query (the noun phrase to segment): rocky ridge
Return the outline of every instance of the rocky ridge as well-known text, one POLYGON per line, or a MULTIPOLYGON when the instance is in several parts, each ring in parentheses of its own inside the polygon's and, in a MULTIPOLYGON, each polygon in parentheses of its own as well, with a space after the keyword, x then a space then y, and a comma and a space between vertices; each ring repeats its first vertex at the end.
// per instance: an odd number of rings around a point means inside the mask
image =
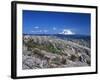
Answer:
POLYGON ((86 46, 81 45, 72 41, 65 40, 57 38, 50 36, 23 36, 23 58, 22 56, 23 61, 22 68, 25 69, 30 69, 47 68, 55 68, 72 67, 89 66, 91 65, 91 59, 90 48, 86 46))

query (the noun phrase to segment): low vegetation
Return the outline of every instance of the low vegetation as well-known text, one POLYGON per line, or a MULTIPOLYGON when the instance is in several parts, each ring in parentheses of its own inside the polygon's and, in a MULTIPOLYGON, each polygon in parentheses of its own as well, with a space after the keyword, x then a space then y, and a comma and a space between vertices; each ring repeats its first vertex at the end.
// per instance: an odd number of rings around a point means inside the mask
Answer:
POLYGON ((80 40, 76 42, 76 40, 71 41, 71 40, 69 41, 57 38, 54 38, 50 36, 49 37, 47 36, 34 36, 30 37, 30 36, 27 38, 26 39, 24 35, 23 40, 23 69, 29 69, 46 68, 51 68, 64 67, 68 67, 85 66, 90 66, 91 64, 91 59, 90 48, 86 46, 83 45, 86 44, 82 39, 80 42, 80 40), (82 44, 81 42, 82 40, 82 44))

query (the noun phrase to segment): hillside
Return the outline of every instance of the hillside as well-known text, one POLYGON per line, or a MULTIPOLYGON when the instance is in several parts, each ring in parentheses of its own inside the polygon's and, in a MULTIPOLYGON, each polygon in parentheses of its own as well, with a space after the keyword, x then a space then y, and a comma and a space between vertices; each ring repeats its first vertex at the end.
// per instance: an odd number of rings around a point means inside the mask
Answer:
POLYGON ((75 67, 86 66, 90 66, 91 64, 91 60, 90 47, 90 43, 87 42, 87 39, 86 41, 81 39, 63 39, 57 36, 52 36, 48 35, 50 36, 44 35, 46 36, 41 35, 43 36, 35 35, 30 36, 28 35, 24 35, 23 38, 23 55, 22 60, 23 58, 23 63, 22 68, 25 69, 29 69, 46 68, 54 68, 71 67, 75 67))

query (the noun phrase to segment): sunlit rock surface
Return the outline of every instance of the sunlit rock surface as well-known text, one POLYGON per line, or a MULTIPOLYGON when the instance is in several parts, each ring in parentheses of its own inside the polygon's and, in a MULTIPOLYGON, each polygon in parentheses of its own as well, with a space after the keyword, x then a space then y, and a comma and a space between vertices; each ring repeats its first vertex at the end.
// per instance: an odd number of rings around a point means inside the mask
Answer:
POLYGON ((22 69, 38 69, 42 68, 40 69, 47 68, 56 68, 73 67, 77 67, 90 66, 91 64, 91 60, 90 43, 88 39, 88 41, 83 39, 84 40, 80 39, 64 39, 54 36, 34 36, 24 35, 23 38, 23 51, 22 62, 23 60, 22 65, 22 69))

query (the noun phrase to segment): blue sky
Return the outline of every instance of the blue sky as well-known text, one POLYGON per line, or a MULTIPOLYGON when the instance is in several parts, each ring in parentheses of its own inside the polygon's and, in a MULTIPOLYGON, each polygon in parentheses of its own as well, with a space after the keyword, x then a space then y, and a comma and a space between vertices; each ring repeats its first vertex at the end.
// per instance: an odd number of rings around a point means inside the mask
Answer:
POLYGON ((30 34, 60 34, 58 33, 63 34, 79 34, 86 35, 90 35, 90 25, 91 27, 90 23, 91 25, 90 21, 91 15, 87 13, 77 13, 61 12, 55 12, 39 11, 23 10, 23 33, 30 34))

